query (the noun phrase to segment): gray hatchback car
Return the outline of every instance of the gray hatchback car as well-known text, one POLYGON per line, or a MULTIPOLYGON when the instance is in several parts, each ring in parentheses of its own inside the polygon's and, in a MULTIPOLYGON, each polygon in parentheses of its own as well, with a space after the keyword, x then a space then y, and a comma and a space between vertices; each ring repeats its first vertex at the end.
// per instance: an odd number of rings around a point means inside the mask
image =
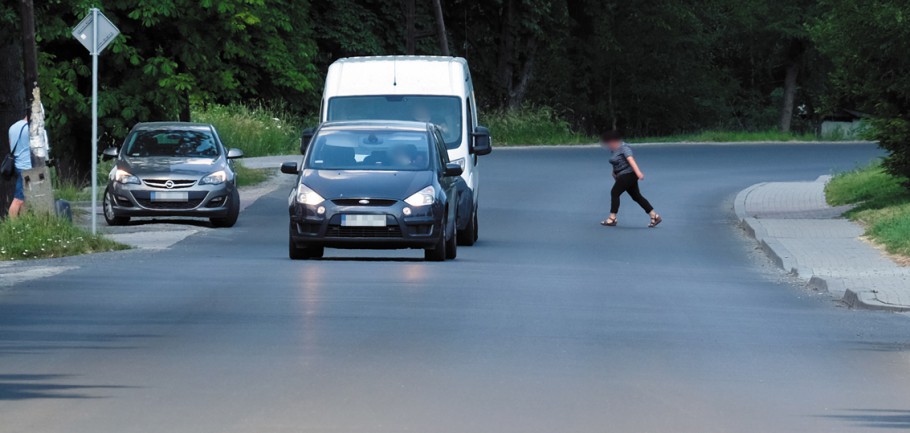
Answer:
POLYGON ((133 128, 120 149, 110 148, 104 151, 104 159, 116 159, 103 199, 104 218, 109 225, 124 225, 133 217, 159 217, 168 216, 209 218, 212 224, 218 227, 232 227, 238 219, 240 202, 232 160, 243 156, 242 150, 225 148, 213 126, 208 124, 169 122, 165 123, 140 123, 133 128))

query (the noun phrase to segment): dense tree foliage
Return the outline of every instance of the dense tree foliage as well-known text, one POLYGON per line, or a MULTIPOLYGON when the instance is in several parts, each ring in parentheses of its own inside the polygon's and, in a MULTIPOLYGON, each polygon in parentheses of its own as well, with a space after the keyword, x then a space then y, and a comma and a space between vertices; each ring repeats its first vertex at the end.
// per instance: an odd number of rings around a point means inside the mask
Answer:
POLYGON ((910 55, 910 0, 874 0, 858 3, 848 0, 820 0, 824 11, 821 20, 814 26, 814 31, 824 53, 832 60, 836 67, 832 75, 833 85, 836 90, 832 97, 832 105, 851 105, 877 116, 873 121, 874 132, 882 147, 890 152, 890 156, 885 162, 886 169, 896 175, 910 180, 910 55))
MULTIPOLYGON (((906 90, 898 86, 907 71, 901 53, 907 52, 907 0, 877 0, 860 4, 845 0, 445 0, 443 4, 450 51, 471 61, 481 105, 488 109, 514 109, 529 105, 550 107, 582 132, 618 127, 634 135, 651 135, 712 129, 763 130, 774 128, 813 131, 825 110, 859 107, 893 119, 907 117, 906 90)), ((323 72, 332 61, 343 56, 397 54, 406 52, 406 0, 81 0, 48 0, 36 2, 41 78, 57 149, 84 165, 88 162, 89 56, 70 36, 71 28, 95 2, 124 32, 102 57, 102 126, 107 142, 119 141, 134 122, 146 120, 188 118, 190 104, 275 102, 301 114, 311 114, 318 104, 323 72)), ((414 0, 418 54, 438 54, 431 0, 414 0)), ((2 42, 16 38, 17 1, 5 0, 0 10, 2 42)), ((906 131, 904 122, 883 122, 883 130, 906 131)))

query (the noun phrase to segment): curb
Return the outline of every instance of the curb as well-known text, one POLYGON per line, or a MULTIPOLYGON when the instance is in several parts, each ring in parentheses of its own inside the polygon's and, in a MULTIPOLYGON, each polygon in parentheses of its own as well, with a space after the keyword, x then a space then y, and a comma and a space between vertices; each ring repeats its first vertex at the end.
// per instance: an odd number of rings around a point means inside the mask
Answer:
MULTIPOLYGON (((839 299, 849 307, 855 309, 874 310, 896 312, 910 312, 910 305, 891 303, 884 300, 880 297, 881 292, 874 290, 858 290, 848 288, 844 279, 824 276, 815 274, 814 269, 800 266, 798 260, 786 246, 778 239, 770 236, 759 218, 751 217, 747 210, 747 205, 750 194, 769 183, 758 183, 741 191, 736 195, 733 205, 738 224, 749 236, 756 240, 759 246, 776 265, 783 270, 806 281, 806 287, 812 290, 829 293, 834 298, 839 299)), ((832 176, 824 175, 817 178, 815 182, 827 183, 832 176)))
MULTIPOLYGON (((760 145, 764 146, 809 145, 875 145, 879 143, 871 141, 756 141, 734 142, 695 142, 691 141, 675 142, 639 142, 629 141, 630 146, 643 146, 647 147, 656 146, 753 146, 760 145)), ((588 144, 555 144, 533 145, 520 144, 498 145, 494 147, 494 151, 505 150, 551 149, 583 149, 598 148, 602 146, 597 143, 590 143, 588 144)))

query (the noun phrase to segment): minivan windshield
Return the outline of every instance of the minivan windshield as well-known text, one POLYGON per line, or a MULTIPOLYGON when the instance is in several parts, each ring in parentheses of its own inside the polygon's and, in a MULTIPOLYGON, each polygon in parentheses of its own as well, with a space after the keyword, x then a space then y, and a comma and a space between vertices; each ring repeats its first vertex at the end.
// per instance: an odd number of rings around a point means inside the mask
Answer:
POLYGON ((433 123, 439 127, 446 143, 446 147, 450 149, 458 148, 461 144, 463 124, 462 107, 461 99, 456 96, 434 96, 414 95, 410 96, 392 95, 352 96, 334 97, 328 100, 327 121, 388 120, 415 121, 433 123))
POLYGON ((411 131, 365 130, 345 130, 341 131, 322 131, 315 137, 309 155, 308 168, 322 170, 369 170, 412 171, 427 170, 429 166, 429 137, 427 132, 411 131))
POLYGON ((220 153, 219 148, 211 132, 203 130, 168 130, 142 130, 134 132, 128 139, 125 147, 124 154, 129 157, 178 157, 201 158, 217 158, 220 153))

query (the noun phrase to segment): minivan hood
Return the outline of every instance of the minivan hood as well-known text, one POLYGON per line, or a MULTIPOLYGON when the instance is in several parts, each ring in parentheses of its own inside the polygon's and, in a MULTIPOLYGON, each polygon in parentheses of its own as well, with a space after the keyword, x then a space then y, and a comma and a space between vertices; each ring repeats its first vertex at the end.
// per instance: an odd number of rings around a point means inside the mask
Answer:
POLYGON ((433 173, 429 171, 374 171, 352 170, 321 170, 305 169, 302 175, 301 182, 327 200, 343 198, 367 198, 403 200, 433 183, 433 173))
POLYGON ((141 178, 145 176, 154 175, 170 175, 189 176, 190 178, 205 176, 223 168, 223 164, 219 158, 192 158, 170 157, 153 157, 151 158, 126 158, 121 160, 119 164, 121 169, 141 178))

